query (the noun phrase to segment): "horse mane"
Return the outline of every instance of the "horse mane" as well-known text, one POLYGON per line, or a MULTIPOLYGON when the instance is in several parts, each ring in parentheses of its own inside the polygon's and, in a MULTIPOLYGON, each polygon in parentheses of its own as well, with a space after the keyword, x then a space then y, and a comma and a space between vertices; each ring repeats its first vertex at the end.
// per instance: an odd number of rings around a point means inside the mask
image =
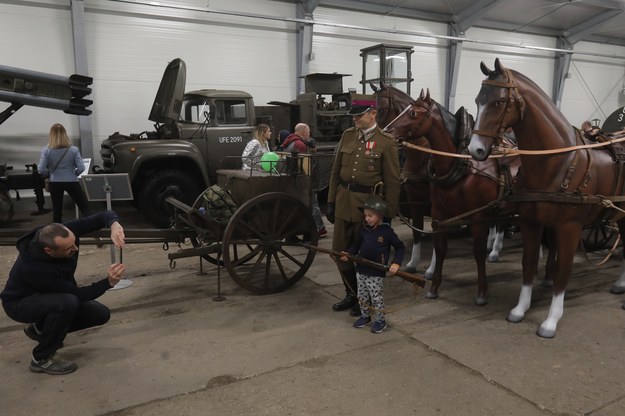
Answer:
POLYGON ((393 97, 391 110, 398 114, 402 112, 413 100, 413 98, 403 91, 395 87, 387 85, 381 86, 381 91, 388 90, 392 94, 388 95, 393 97))
POLYGON ((449 133, 452 138, 453 143, 455 147, 459 147, 459 139, 456 131, 457 123, 457 119, 455 115, 436 101, 432 99, 432 103, 437 107, 445 128, 449 133))

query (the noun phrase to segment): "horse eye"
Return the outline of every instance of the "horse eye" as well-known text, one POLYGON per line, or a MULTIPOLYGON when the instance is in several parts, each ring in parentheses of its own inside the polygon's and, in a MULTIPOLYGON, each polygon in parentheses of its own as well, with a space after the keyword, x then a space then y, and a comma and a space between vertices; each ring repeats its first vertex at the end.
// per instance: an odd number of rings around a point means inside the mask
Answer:
POLYGON ((410 112, 410 116, 412 117, 416 117, 417 113, 417 112, 413 110, 413 111, 410 112))

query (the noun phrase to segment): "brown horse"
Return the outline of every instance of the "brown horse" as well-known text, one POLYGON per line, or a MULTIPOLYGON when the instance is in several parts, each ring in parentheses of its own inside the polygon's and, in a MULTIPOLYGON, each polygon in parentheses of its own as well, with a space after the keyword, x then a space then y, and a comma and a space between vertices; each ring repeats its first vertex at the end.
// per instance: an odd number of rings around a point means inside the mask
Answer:
MULTIPOLYGON (((488 205, 498 199, 500 188, 500 165, 493 158, 482 162, 472 163, 466 158, 459 158, 433 154, 429 165, 428 174, 431 180, 432 217, 433 221, 443 221, 476 210, 462 220, 471 220, 471 232, 473 239, 473 252, 477 267, 478 283, 478 294, 474 302, 478 305, 484 305, 488 302, 485 264, 487 252, 487 239, 489 231, 489 221, 498 214, 488 205)), ((425 136, 433 150, 443 152, 468 155, 466 149, 473 124, 472 118, 462 109, 455 115, 430 98, 429 89, 426 96, 422 90, 419 98, 411 103, 409 108, 393 121, 386 129, 392 135, 410 142, 416 137, 425 136)), ((448 233, 442 231, 434 235, 435 258, 436 260, 432 285, 426 297, 432 299, 437 298, 442 276, 443 263, 446 256, 448 233)), ((511 175, 515 175, 518 170, 518 157, 506 161, 511 167, 511 175)))
MULTIPOLYGON (((544 227, 550 228, 553 232, 556 256, 553 280, 553 295, 548 317, 540 326, 537 333, 540 337, 551 338, 555 336, 558 322, 562 316, 565 291, 570 277, 573 260, 583 227, 607 212, 601 203, 606 201, 600 195, 616 198, 624 194, 624 178, 609 152, 604 150, 574 149, 576 145, 583 144, 583 137, 566 119, 548 96, 531 80, 518 72, 505 68, 497 58, 494 70, 490 70, 481 62, 481 70, 487 76, 476 99, 478 110, 476 122, 469 149, 472 156, 477 160, 485 160, 489 155, 492 145, 499 140, 500 133, 510 126, 514 129, 520 150, 524 181, 517 199, 523 245, 523 284, 517 305, 509 313, 507 319, 512 322, 520 322, 531 304, 532 282, 537 268, 540 240, 544 227), (545 154, 548 150, 570 148, 570 150, 551 154, 545 154)), ((622 271, 620 279, 613 286, 613 292, 625 291, 625 275, 622 271)), ((625 220, 620 219, 618 225, 621 236, 625 235, 625 220)))
MULTIPOLYGON (((402 168, 402 182, 400 208, 402 215, 412 218, 413 232, 413 241, 412 254, 410 259, 403 269, 409 272, 415 272, 421 257, 421 240, 422 234, 414 229, 424 230, 424 216, 429 214, 430 199, 429 180, 427 173, 427 165, 429 158, 429 154, 406 148, 399 148, 404 162, 402 168)), ((385 85, 382 81, 379 87, 371 84, 377 98, 377 104, 378 108, 376 122, 382 129, 386 126, 402 112, 412 101, 411 97, 399 89, 385 85)), ((433 262, 425 273, 426 277, 433 272, 433 262)), ((421 144, 429 146, 424 138, 421 144)))

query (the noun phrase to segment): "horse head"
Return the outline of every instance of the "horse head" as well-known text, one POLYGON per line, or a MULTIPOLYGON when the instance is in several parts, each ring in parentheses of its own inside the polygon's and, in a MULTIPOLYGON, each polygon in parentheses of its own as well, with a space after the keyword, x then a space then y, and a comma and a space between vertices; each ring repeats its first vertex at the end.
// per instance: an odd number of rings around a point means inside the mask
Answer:
POLYGON ((379 87, 375 86, 372 83, 371 86, 377 99, 377 111, 376 120, 377 124, 383 128, 386 126, 406 108, 412 100, 410 96, 402 91, 394 87, 386 85, 383 81, 381 81, 379 87))
POLYGON ((418 99, 410 103, 385 129, 390 134, 397 138, 401 138, 409 141, 414 138, 418 138, 426 135, 430 128, 432 119, 430 117, 435 102, 431 99, 429 88, 426 93, 422 88, 418 99))
POLYGON ((469 151, 474 159, 482 161, 489 156, 492 146, 500 141, 507 128, 522 120, 525 110, 525 102, 519 92, 517 84, 510 70, 504 67, 498 58, 495 61, 495 70, 490 70, 482 61, 480 65, 481 70, 488 78, 482 81, 482 86, 475 100, 478 108, 474 128, 469 147, 469 151))

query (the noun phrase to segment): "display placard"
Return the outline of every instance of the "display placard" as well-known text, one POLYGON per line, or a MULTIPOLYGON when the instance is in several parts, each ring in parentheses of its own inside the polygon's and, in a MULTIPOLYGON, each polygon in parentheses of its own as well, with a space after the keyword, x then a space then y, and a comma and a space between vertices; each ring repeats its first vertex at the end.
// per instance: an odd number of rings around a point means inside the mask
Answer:
POLYGON ((81 178, 88 201, 107 201, 107 193, 110 197, 109 201, 118 200, 134 200, 128 173, 120 173, 118 174, 101 174, 83 175, 81 178))

